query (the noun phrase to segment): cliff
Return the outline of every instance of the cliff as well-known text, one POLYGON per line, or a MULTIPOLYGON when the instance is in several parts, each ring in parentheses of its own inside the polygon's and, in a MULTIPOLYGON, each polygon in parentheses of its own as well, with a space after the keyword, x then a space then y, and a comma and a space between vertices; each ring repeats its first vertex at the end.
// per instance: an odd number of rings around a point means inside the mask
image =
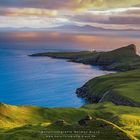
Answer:
POLYGON ((116 105, 135 106, 140 106, 140 93, 139 95, 140 87, 140 70, 132 70, 134 71, 123 72, 112 74, 95 78, 94 78, 89 81, 83 86, 82 87, 77 89, 76 94, 80 97, 84 98, 90 102, 91 103, 95 103, 108 102, 108 101, 113 103, 116 105))

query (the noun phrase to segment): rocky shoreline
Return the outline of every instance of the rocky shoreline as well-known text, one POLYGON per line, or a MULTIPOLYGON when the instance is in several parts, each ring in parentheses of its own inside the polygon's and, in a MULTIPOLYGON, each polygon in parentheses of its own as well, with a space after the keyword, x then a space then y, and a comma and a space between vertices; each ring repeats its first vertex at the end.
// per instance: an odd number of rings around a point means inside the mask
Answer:
POLYGON ((89 102, 91 104, 96 103, 111 102, 116 105, 120 105, 129 106, 136 107, 140 106, 140 103, 134 101, 126 97, 124 97, 115 93, 111 90, 105 92, 105 94, 104 92, 102 96, 98 95, 94 95, 94 93, 92 93, 92 96, 88 90, 89 89, 85 86, 87 85, 82 86, 82 87, 77 89, 76 92, 77 96, 83 98, 89 102))

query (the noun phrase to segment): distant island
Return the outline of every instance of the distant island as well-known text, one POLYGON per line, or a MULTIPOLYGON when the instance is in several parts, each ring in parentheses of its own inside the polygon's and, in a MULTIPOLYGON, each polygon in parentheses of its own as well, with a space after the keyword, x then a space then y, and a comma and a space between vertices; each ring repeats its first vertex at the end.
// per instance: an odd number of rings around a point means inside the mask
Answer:
POLYGON ((89 140, 136 140, 140 139, 140 56, 137 55, 136 50, 136 46, 133 44, 126 46, 112 51, 106 52, 87 51, 75 52, 55 52, 39 53, 30 55, 30 57, 50 57, 60 59, 66 59, 73 62, 94 65, 100 66, 102 69, 109 70, 113 70, 117 72, 112 74, 111 74, 94 78, 89 81, 84 85, 76 90, 76 94, 80 97, 85 98, 90 103, 85 105, 80 108, 52 108, 52 109, 40 107, 24 106, 14 106, 0 103, 0 140, 21 140, 25 139, 30 140, 51 140, 52 138, 46 136, 60 136, 53 139, 66 140, 72 139, 64 136, 72 135, 74 140, 79 140, 78 136, 83 136, 80 140, 86 140, 88 134, 86 135, 74 133, 76 131, 91 131, 97 133, 90 134, 89 140), (68 133, 54 134, 55 131, 68 131, 68 133), (53 132, 48 134, 45 132, 53 132))

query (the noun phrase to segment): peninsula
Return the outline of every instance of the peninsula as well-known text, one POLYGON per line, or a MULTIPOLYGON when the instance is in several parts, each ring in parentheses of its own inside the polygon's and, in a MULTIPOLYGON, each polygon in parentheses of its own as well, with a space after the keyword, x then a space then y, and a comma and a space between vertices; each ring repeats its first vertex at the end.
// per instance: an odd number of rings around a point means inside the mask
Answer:
POLYGON ((130 45, 123 47, 120 48, 112 51, 106 52, 87 51, 75 52, 55 52, 39 53, 33 54, 29 56, 36 57, 40 57, 46 56, 54 58, 64 59, 68 59, 69 61, 86 64, 95 65, 101 66, 103 69, 107 70, 124 71, 136 69, 140 68, 140 58, 137 54, 136 51, 136 47, 134 44, 130 44, 130 45))

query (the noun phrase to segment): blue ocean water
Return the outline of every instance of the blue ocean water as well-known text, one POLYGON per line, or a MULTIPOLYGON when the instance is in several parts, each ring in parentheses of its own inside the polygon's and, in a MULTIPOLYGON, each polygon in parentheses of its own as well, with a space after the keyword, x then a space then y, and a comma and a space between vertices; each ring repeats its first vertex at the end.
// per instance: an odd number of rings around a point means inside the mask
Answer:
POLYGON ((107 71, 103 71, 96 67, 88 65, 74 63, 72 62, 67 62, 66 60, 54 59, 46 57, 29 57, 28 55, 33 53, 40 52, 56 51, 81 50, 78 46, 70 47, 66 49, 61 41, 58 48, 58 41, 56 45, 51 46, 45 43, 40 44, 32 42, 14 42, 2 40, 0 43, 0 101, 8 104, 19 105, 33 105, 49 107, 79 107, 86 103, 83 99, 77 97, 75 93, 77 87, 81 87, 85 82, 94 77, 109 73, 107 71))

